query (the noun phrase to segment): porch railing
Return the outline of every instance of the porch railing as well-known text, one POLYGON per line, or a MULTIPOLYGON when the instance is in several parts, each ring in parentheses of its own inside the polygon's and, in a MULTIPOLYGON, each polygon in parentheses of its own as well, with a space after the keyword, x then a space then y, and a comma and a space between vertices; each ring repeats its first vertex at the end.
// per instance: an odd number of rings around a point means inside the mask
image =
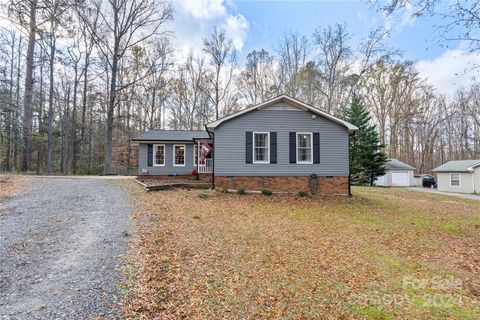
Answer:
POLYGON ((206 158, 203 164, 199 164, 198 167, 198 172, 201 173, 212 173, 213 167, 213 159, 209 158, 206 158))

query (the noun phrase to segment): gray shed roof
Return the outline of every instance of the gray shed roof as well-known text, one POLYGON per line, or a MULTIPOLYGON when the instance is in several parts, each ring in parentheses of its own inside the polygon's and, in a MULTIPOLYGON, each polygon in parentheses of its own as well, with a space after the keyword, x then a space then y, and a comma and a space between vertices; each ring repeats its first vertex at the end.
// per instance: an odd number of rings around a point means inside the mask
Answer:
POLYGON ((387 159, 385 166, 388 170, 415 170, 415 168, 403 162, 396 159, 387 159))
POLYGON ((433 170, 433 171, 440 172, 467 172, 471 170, 471 168, 475 167, 479 165, 480 165, 480 159, 476 160, 464 160, 450 161, 434 169, 433 170))
POLYGON ((190 131, 182 130, 149 130, 132 139, 132 141, 189 141, 195 139, 209 139, 210 137, 207 131, 201 130, 194 130, 190 131))

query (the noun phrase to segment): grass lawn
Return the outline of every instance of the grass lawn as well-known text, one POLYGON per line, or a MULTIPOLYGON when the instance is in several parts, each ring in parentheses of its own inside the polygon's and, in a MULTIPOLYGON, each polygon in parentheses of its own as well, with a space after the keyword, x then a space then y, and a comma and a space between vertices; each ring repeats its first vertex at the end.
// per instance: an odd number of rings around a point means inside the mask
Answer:
POLYGON ((133 192, 138 209, 134 218, 138 229, 134 238, 127 271, 129 278, 124 291, 127 301, 124 311, 127 318, 143 319, 175 319, 180 318, 213 319, 219 318, 244 319, 480 319, 480 202, 398 189, 353 188, 354 197, 317 197, 305 198, 289 195, 244 195, 181 190, 146 193, 139 189, 133 192))

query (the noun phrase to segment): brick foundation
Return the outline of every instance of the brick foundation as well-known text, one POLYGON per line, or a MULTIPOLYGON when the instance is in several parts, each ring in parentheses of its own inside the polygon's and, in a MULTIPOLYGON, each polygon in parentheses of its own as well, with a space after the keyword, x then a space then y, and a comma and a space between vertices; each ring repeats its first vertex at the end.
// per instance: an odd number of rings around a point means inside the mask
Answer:
POLYGON ((230 190, 236 190, 242 188, 246 190, 253 191, 270 190, 274 192, 296 193, 301 191, 325 194, 343 194, 348 195, 348 176, 334 176, 330 177, 320 176, 318 178, 318 189, 317 186, 317 182, 313 179, 311 184, 308 176, 270 176, 266 177, 244 176, 215 176, 215 187, 230 190))

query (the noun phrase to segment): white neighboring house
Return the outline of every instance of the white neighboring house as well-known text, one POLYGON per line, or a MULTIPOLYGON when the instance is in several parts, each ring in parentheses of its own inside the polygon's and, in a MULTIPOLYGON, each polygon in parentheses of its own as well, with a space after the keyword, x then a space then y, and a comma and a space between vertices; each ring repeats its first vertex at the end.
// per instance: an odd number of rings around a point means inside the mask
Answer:
POLYGON ((396 159, 388 159, 385 165, 387 172, 386 174, 377 178, 375 184, 378 186, 388 186, 399 187, 414 186, 414 174, 415 168, 407 164, 396 159))
POLYGON ((480 160, 460 160, 456 161, 450 161, 432 170, 437 173, 437 180, 438 190, 442 191, 464 193, 480 193, 480 160))

